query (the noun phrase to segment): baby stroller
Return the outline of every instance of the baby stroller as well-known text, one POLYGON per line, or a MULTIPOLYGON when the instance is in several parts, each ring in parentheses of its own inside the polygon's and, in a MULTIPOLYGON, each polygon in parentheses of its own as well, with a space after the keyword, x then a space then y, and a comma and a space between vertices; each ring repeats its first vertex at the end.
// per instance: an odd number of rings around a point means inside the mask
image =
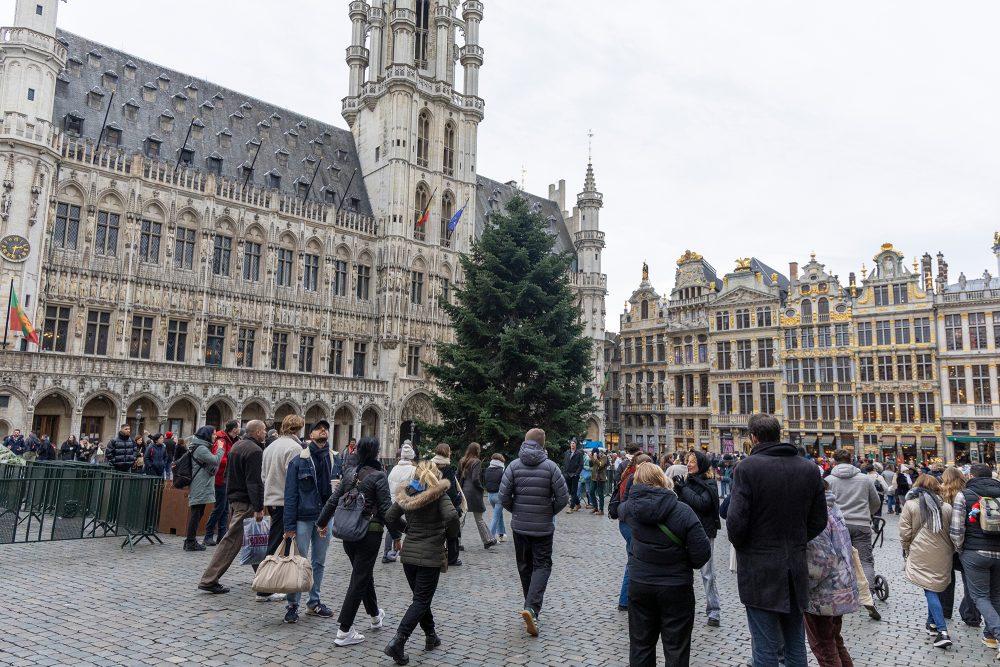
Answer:
MULTIPOLYGON (((880 575, 876 575, 873 582, 869 582, 871 593, 881 601, 886 601, 889 596, 889 587, 888 583, 884 577, 880 575)), ((871 523, 873 536, 872 547, 878 546, 881 547, 884 543, 885 519, 879 516, 872 516, 871 523)))

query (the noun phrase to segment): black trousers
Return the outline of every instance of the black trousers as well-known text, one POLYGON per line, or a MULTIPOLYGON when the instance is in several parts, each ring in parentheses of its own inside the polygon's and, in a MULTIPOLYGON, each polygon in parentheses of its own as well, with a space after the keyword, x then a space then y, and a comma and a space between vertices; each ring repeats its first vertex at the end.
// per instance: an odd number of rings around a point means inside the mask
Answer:
POLYGON ((540 615, 545 592, 552 568, 553 535, 537 536, 526 535, 513 531, 513 538, 515 555, 525 601, 524 606, 540 615))
POLYGON ((187 525, 187 535, 186 542, 192 543, 197 541, 197 532, 199 524, 204 514, 207 504, 198 504, 189 506, 189 515, 187 525))
POLYGON ((373 569, 382 544, 383 535, 382 531, 369 531, 363 539, 355 542, 343 542, 343 546, 352 566, 351 577, 338 620, 341 630, 347 632, 354 622, 359 606, 363 603, 368 616, 376 616, 379 612, 373 576, 373 569))
POLYGON ((268 546, 266 554, 271 555, 276 553, 283 540, 284 529, 283 522, 283 506, 268 506, 268 514, 270 518, 270 526, 268 540, 268 546))
POLYGON ((431 605, 440 577, 440 567, 427 567, 404 563, 403 568, 406 578, 413 595, 412 600, 399 625, 397 633, 407 639, 419 624, 425 635, 431 635, 435 629, 435 624, 431 610, 431 605))
POLYGON ((579 473, 574 475, 566 475, 565 478, 567 484, 570 497, 570 501, 569 508, 577 508, 580 504, 580 500, 578 494, 580 477, 579 473))
POLYGON ((687 667, 689 663, 695 611, 695 597, 692 585, 676 586, 651 586, 630 580, 628 598, 629 631, 631 637, 629 667, 656 667, 656 650, 657 638, 662 641, 666 667, 687 667))

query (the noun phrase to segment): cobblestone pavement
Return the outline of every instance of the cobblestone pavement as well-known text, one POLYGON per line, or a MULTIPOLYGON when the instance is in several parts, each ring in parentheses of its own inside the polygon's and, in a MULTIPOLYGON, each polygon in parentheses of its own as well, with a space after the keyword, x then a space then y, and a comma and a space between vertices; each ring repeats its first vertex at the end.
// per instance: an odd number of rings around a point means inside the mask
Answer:
MULTIPOLYGON (((233 591, 220 597, 196 591, 196 583, 212 552, 183 553, 180 538, 167 537, 163 546, 139 545, 134 554, 122 553, 116 538, 0 546, 0 575, 5 593, 0 599, 0 665, 224 665, 311 666, 327 664, 368 667, 393 664, 381 652, 410 599, 399 564, 375 565, 380 605, 387 611, 385 631, 368 631, 363 609, 359 618, 367 641, 347 649, 334 646, 335 620, 303 616, 297 625, 282 624, 283 603, 255 603, 250 590, 251 569, 235 565, 223 580, 233 591)), ((626 614, 615 610, 625 548, 614 523, 604 518, 582 513, 559 516, 555 549, 555 566, 545 601, 541 638, 528 638, 517 613, 522 603, 510 540, 487 552, 478 545, 474 526, 466 525, 465 565, 444 574, 433 606, 444 646, 425 654, 419 628, 408 647, 412 665, 537 665, 567 667, 627 664, 628 636, 626 614)), ((922 629, 926 613, 922 592, 903 580, 895 517, 891 517, 884 547, 876 549, 877 570, 890 580, 889 601, 879 604, 884 621, 872 623, 863 612, 845 620, 844 635, 857 665, 966 666, 994 664, 975 630, 957 622, 951 627, 956 646, 948 652, 933 649, 922 629)), ((729 545, 720 534, 716 554, 723 608, 722 628, 707 628, 700 614, 694 629, 692 664, 703 667, 744 665, 749 654, 748 631, 736 591, 735 576, 727 570, 729 545)), ((337 613, 346 588, 348 563, 338 542, 330 547, 322 598, 337 613)), ((695 585, 699 608, 704 604, 700 580, 695 585)))

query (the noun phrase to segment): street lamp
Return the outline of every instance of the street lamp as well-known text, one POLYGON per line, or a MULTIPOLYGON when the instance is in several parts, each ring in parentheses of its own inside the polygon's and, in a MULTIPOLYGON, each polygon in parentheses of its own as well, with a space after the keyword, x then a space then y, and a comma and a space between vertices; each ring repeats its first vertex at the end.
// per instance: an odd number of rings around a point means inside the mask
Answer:
POLYGON ((133 436, 137 440, 140 436, 140 428, 143 412, 141 406, 136 408, 135 415, 135 424, 133 436))

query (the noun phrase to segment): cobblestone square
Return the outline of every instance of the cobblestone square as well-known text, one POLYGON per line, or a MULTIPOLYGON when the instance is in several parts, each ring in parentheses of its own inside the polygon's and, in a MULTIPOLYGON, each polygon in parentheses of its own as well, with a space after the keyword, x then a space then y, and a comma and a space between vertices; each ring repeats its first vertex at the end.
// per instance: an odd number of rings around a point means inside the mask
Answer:
MULTIPOLYGON (((0 601, 0 664, 17 666, 90 665, 249 665, 293 667, 331 664, 355 667, 393 664, 381 651, 410 600, 400 564, 375 565, 379 602, 386 611, 386 630, 369 632, 362 608, 359 623, 367 641, 349 648, 335 647, 336 620, 303 616, 297 625, 282 624, 283 602, 256 603, 251 596, 251 568, 235 565, 222 581, 233 590, 221 597, 196 591, 198 579, 212 552, 183 553, 180 538, 167 537, 163 546, 140 545, 134 554, 120 552, 118 539, 97 539, 0 547, 5 594, 0 601)), ((627 665, 628 639, 626 614, 615 610, 625 548, 614 521, 582 513, 558 517, 553 574, 546 597, 540 638, 528 638, 518 615, 521 602, 511 540, 488 552, 479 546, 473 526, 466 525, 464 564, 443 575, 433 607, 443 648, 425 654, 419 629, 407 645, 412 665, 529 665, 565 667, 627 665)), ((933 649, 922 630, 926 609, 921 591, 904 581, 895 518, 890 516, 884 547, 876 549, 877 571, 888 578, 891 589, 887 603, 878 603, 884 619, 876 624, 862 612, 845 620, 845 638, 857 665, 967 666, 991 664, 992 655, 981 645, 976 631, 956 619, 951 627, 956 646, 948 652, 933 649)), ((722 532, 715 548, 723 611, 722 628, 708 628, 700 614, 694 629, 692 665, 703 667, 743 666, 749 656, 749 637, 733 574, 728 569, 728 544, 722 532)), ((329 551, 322 598, 337 614, 346 587, 349 568, 341 546, 334 542, 329 551)), ((694 584, 699 607, 704 603, 700 581, 694 584)))

